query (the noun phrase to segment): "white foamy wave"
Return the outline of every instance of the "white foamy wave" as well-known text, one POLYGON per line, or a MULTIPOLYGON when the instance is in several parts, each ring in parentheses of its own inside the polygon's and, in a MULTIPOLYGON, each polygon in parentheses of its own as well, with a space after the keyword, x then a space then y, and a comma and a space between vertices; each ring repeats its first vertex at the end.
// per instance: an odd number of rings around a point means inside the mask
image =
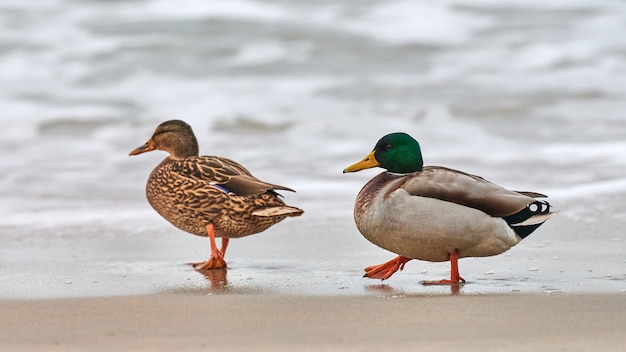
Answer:
POLYGON ((539 1, 532 2, 516 0, 451 0, 454 4, 474 7, 495 8, 501 8, 514 9, 518 8, 525 9, 573 9, 573 10, 582 8, 585 9, 597 7, 599 1, 593 0, 561 0, 539 1))
POLYGON ((131 15, 143 18, 147 16, 153 16, 170 19, 175 18, 183 19, 204 18, 250 19, 257 21, 277 20, 285 18, 286 14, 285 10, 278 6, 255 1, 239 0, 227 0, 229 1, 215 0, 200 1, 192 0, 158 0, 145 2, 143 7, 136 4, 129 5, 124 5, 121 12, 126 15, 131 15))
POLYGON ((265 65, 277 62, 304 62, 309 58, 311 50, 313 49, 312 44, 308 41, 303 41, 284 43, 277 41, 264 41, 243 45, 231 60, 231 64, 235 66, 254 65, 265 65))
POLYGON ((357 33, 361 33, 376 39, 401 44, 413 43, 432 44, 447 44, 464 42, 470 38, 474 32, 488 27, 491 22, 486 18, 470 12, 464 12, 444 2, 430 2, 426 3, 407 0, 380 2, 360 15, 347 17, 340 20, 345 28, 357 33))

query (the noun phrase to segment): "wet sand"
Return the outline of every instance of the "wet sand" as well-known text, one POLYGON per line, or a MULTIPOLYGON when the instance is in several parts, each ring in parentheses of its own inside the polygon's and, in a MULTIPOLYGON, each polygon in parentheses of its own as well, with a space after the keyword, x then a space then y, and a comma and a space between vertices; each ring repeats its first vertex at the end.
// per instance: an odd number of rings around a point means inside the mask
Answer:
MULTIPOLYGON (((405 269, 384 282, 362 278, 364 267, 390 260, 394 255, 367 242, 356 230, 350 218, 328 219, 311 213, 305 221, 286 221, 262 234, 231 241, 227 258, 229 269, 224 274, 217 271, 201 275, 184 263, 206 259, 209 252, 208 239, 179 232, 154 214, 154 227, 134 232, 124 228, 87 226, 74 228, 66 227, 56 232, 45 230, 31 231, 22 228, 0 229, 4 241, 0 249, 0 300, 73 298, 185 293, 206 294, 241 294, 335 296, 383 295, 388 297, 401 296, 449 294, 449 288, 419 285, 419 281, 442 279, 449 275, 449 263, 408 262, 405 269), (310 224, 324 224, 320 229, 310 224)), ((606 219, 592 223, 582 223, 560 215, 544 225, 539 231, 501 255, 485 258, 464 258, 459 263, 461 274, 468 282, 458 291, 462 294, 537 294, 554 293, 577 294, 626 294, 626 245, 621 221, 606 219)))
POLYGON ((178 293, 141 296, 66 299, 1 302, 0 338, 2 351, 45 351, 99 350, 165 351, 176 350, 281 351, 308 350, 375 351, 396 349, 434 351, 460 350, 469 351, 501 350, 512 351, 592 351, 622 351, 626 343, 626 296, 620 294, 608 295, 516 294, 409 296, 394 298, 379 296, 322 296, 245 294, 241 295, 203 295, 178 293))
POLYGON ((6 240, 0 251, 4 261, 0 265, 0 351, 157 351, 216 350, 239 351, 375 351, 396 349, 434 351, 496 351, 623 351, 626 344, 626 278, 624 271, 624 243, 621 221, 606 219, 589 224, 560 215, 543 229, 503 255, 486 258, 463 258, 460 270, 468 282, 460 287, 436 287, 419 285, 420 280, 442 278, 449 273, 449 263, 412 262, 386 282, 361 278, 363 267, 387 260, 393 255, 364 241, 347 219, 317 219, 313 217, 309 223, 324 223, 325 231, 315 231, 299 222, 287 222, 264 234, 234 241, 227 257, 230 269, 199 274, 184 262, 203 258, 208 252, 206 239, 176 233, 164 225, 163 230, 134 233, 121 229, 104 227, 88 232, 83 228, 68 228, 52 237, 33 236, 18 228, 4 230, 6 240))

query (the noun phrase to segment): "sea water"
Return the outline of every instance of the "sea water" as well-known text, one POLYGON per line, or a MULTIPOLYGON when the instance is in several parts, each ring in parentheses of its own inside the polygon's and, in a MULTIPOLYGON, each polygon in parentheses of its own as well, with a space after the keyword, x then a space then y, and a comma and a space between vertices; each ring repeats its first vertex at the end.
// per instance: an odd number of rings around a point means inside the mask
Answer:
POLYGON ((297 293, 360 294, 364 292, 429 293, 436 289, 419 287, 419 280, 444 278, 448 264, 413 263, 384 284, 360 278, 363 267, 390 259, 393 255, 365 241, 353 225, 352 208, 357 191, 377 170, 343 175, 340 170, 365 156, 383 134, 403 130, 420 141, 426 165, 442 165, 477 174, 505 187, 546 193, 560 213, 518 246, 498 257, 461 260, 461 273, 471 282, 462 289, 469 293, 522 291, 539 292, 626 291, 626 247, 623 228, 626 221, 626 45, 626 2, 606 0, 580 0, 531 2, 519 0, 373 1, 148 0, 140 1, 0 0, 0 299, 123 294, 185 290, 211 291, 215 284, 183 264, 208 258, 208 240, 179 232, 156 214, 145 201, 144 186, 149 172, 166 155, 159 151, 128 158, 128 152, 146 141, 160 121, 183 118, 195 129, 202 154, 226 156, 243 164, 259 178, 296 189, 297 194, 285 193, 285 201, 307 211, 301 218, 289 219, 260 235, 233 241, 226 258, 231 268, 217 286, 229 292, 265 291, 297 293))

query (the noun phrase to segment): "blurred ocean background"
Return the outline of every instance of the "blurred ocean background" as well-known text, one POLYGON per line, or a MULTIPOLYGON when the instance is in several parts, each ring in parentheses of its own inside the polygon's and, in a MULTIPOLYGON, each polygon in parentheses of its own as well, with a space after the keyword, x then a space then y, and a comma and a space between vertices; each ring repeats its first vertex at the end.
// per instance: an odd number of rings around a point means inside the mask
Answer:
POLYGON ((533 2, 521 0, 343 0, 323 1, 251 0, 144 0, 140 1, 76 0, 0 1, 0 298, 28 298, 139 293, 184 290, 207 292, 256 292, 358 294, 369 289, 386 294, 427 294, 442 289, 421 287, 418 280, 446 277, 447 263, 411 263, 383 285, 360 278, 364 266, 388 260, 394 255, 363 240, 352 222, 352 204, 358 191, 377 171, 343 175, 340 170, 367 155, 381 135, 402 130, 420 140, 426 165, 442 165, 474 173, 509 188, 547 193, 560 215, 503 256, 461 260, 461 274, 472 283, 463 287, 464 292, 626 292, 626 32, 626 2, 615 0, 554 0, 533 2), (158 216, 145 201, 144 187, 148 174, 166 155, 160 151, 128 158, 128 152, 146 141, 159 123, 173 118, 186 120, 195 130, 202 154, 224 156, 239 161, 261 179, 295 188, 297 194, 285 194, 286 202, 305 209, 304 217, 284 221, 264 233, 230 242, 228 285, 211 283, 183 263, 208 258, 208 240, 180 232, 158 216))

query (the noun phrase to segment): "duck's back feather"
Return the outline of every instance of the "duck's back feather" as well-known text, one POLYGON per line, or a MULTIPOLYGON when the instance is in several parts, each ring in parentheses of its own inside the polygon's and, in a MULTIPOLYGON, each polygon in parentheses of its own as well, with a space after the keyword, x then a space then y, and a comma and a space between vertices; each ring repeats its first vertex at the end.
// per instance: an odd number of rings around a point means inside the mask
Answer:
POLYGON ((228 191, 240 196, 262 194, 268 191, 281 190, 294 191, 287 187, 269 183, 260 180, 256 178, 244 167, 238 163, 226 158, 211 156, 199 156, 197 157, 190 157, 174 162, 172 166, 171 171, 179 174, 183 177, 190 178, 213 185, 218 185, 228 191))
POLYGON ((533 197, 503 188, 480 177, 448 168, 435 166, 427 166, 421 171, 404 178, 404 183, 398 186, 404 189, 412 195, 438 199, 480 210, 494 217, 505 217, 518 213, 535 201, 533 197))

